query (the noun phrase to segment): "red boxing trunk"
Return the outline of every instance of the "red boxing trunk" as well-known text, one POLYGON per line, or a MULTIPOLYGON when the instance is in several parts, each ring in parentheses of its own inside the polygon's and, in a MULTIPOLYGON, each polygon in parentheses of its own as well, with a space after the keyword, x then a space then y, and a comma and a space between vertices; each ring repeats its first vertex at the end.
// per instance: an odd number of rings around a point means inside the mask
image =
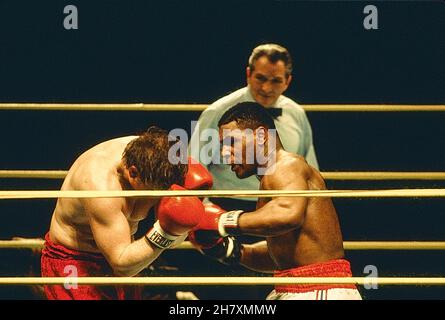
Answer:
MULTIPOLYGON (((352 277, 352 274, 349 261, 343 259, 336 260, 331 260, 326 262, 308 265, 287 270, 274 271, 274 277, 352 277)), ((287 285, 275 285, 275 292, 285 292, 302 293, 317 290, 326 290, 335 288, 356 289, 356 286, 352 284, 321 285, 315 284, 291 284, 287 285)))
MULTIPOLYGON (((48 234, 45 235, 45 245, 42 251, 41 263, 42 277, 80 277, 103 276, 110 276, 114 273, 104 257, 100 254, 85 252, 69 249, 61 245, 54 244, 50 239, 48 234)), ((66 287, 62 285, 45 285, 44 288, 47 299, 54 300, 141 300, 142 287, 128 286, 107 286, 79 285, 75 286, 74 280, 67 278, 66 287)))

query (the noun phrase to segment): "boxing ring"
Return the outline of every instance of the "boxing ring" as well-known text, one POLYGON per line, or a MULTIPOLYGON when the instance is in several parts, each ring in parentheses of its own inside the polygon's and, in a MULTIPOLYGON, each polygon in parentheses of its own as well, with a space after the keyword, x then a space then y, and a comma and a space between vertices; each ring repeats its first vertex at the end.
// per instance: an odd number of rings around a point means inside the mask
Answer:
MULTIPOLYGON (((405 286, 445 286, 445 277, 351 277, 347 278, 319 277, 294 277, 280 278, 267 276, 261 277, 186 277, 75 277, 48 278, 36 277, 0 277, 0 285, 62 285, 69 281, 79 284, 102 285, 109 285, 184 286, 188 285, 199 286, 229 286, 233 285, 252 286, 287 284, 354 284, 359 285, 374 284, 386 286, 390 285, 405 286)), ((298 197, 363 198, 381 199, 386 198, 445 198, 445 189, 437 188, 413 189, 349 190, 259 190, 219 190, 153 191, 94 191, 16 190, 0 191, 0 200, 15 199, 37 199, 119 197, 154 197, 177 196, 220 197, 270 197, 275 196, 298 197)), ((38 103, 0 103, 0 110, 41 110, 102 111, 146 111, 150 112, 163 111, 203 111, 208 105, 193 105, 179 104, 161 105, 136 103, 132 104, 58 104, 38 103)), ((399 180, 445 181, 445 172, 320 172, 326 180, 390 181, 399 180)), ((445 112, 445 105, 303 105, 303 110, 311 112, 445 112)), ((344 241, 344 250, 445 250, 445 241, 344 241)), ((63 179, 68 172, 64 170, 0 170, 0 178, 31 179, 63 179)), ((0 240, 0 248, 17 249, 31 249, 40 250, 43 246, 44 241, 40 239, 21 239, 19 240, 0 240)), ((185 242, 173 250, 194 250, 190 242, 185 242)))

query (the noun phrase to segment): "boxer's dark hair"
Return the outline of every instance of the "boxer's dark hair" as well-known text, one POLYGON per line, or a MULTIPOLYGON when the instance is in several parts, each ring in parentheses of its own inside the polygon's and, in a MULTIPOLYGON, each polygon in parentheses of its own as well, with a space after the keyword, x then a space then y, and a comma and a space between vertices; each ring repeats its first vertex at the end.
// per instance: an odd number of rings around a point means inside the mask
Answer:
POLYGON ((268 109, 259 104, 255 102, 244 102, 236 105, 225 112, 222 116, 218 123, 219 127, 233 121, 236 121, 239 128, 242 129, 250 128, 250 129, 254 130, 259 127, 262 126, 268 129, 275 129, 275 126, 273 118, 268 109))
POLYGON ((126 147, 122 155, 123 162, 126 167, 135 166, 138 170, 141 181, 155 189, 167 189, 173 184, 183 185, 187 169, 187 165, 180 162, 176 165, 169 162, 169 151, 172 146, 178 142, 178 140, 169 141, 169 136, 167 131, 155 126, 150 126, 148 130, 137 138, 131 141, 126 147))
POLYGON ((293 66, 292 59, 290 54, 288 50, 284 47, 277 44, 272 43, 268 43, 264 44, 258 46, 254 48, 249 58, 248 64, 251 72, 253 72, 255 67, 255 63, 260 57, 266 56, 273 65, 279 61, 283 61, 286 69, 286 79, 292 74, 293 66))

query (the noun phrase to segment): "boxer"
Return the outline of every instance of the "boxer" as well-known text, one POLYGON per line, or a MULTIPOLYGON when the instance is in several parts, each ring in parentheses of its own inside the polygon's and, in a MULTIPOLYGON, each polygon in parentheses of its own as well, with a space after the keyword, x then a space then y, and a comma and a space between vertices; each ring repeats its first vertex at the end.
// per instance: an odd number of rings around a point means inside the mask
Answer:
MULTIPOLYGON (((201 252, 229 265, 240 264, 252 270, 273 273, 277 277, 352 277, 350 263, 344 259, 343 241, 336 210, 330 198, 278 197, 258 199, 256 211, 246 212, 239 210, 226 212, 220 208, 206 208, 206 213, 191 233, 190 238, 201 252), (265 241, 253 244, 240 244, 235 236, 242 234, 264 237, 265 241)), ((278 136, 269 134, 275 129, 274 121, 268 110, 256 103, 248 102, 239 104, 225 112, 218 124, 222 146, 222 156, 230 160, 231 168, 240 180, 255 175, 260 180, 260 190, 323 190, 327 188, 319 172, 308 164, 304 158, 296 154, 285 151, 278 136), (255 155, 249 158, 247 154, 248 150, 255 150, 255 155), (247 128, 254 134, 246 135, 247 128), (259 155, 267 161, 258 161, 259 155), (274 143, 269 142, 275 136, 274 143), (250 164, 248 159, 254 159, 250 164)), ((360 293, 354 285, 277 285, 267 299, 361 299, 360 293)))
MULTIPOLYGON (((134 198, 59 198, 53 213, 49 230, 45 237, 45 246, 42 252, 41 265, 43 277, 90 276, 135 276, 153 262, 166 249, 179 244, 186 238, 188 233, 200 220, 204 212, 202 202, 195 197, 134 198), (157 218, 152 228, 140 239, 133 239, 140 221, 146 218, 151 208, 155 208, 157 218)), ((199 175, 185 164, 171 164, 168 160, 168 152, 174 141, 169 141, 167 132, 157 127, 152 127, 140 136, 128 136, 106 141, 95 146, 83 153, 72 165, 63 183, 61 190, 167 190, 184 190, 184 183, 192 184, 201 181, 199 175)), ((48 299, 140 299, 140 292, 137 288, 112 286, 108 287, 70 284, 63 286, 45 286, 45 293, 48 299)))

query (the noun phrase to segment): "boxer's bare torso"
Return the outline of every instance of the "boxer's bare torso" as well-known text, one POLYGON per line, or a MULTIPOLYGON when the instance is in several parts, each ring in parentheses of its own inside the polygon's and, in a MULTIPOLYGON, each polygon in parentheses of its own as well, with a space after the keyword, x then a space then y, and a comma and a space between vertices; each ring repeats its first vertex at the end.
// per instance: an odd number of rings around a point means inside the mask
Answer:
MULTIPOLYGON (((306 204, 301 206, 302 210, 301 224, 298 228, 282 234, 266 237, 269 254, 279 270, 285 269, 342 258, 344 254, 341 232, 337 215, 334 207, 331 198, 306 198, 306 204)), ((276 189, 283 189, 322 190, 327 189, 324 181, 318 171, 308 165, 303 157, 281 150, 277 152, 276 166, 273 173, 262 177, 260 186, 261 190, 276 189)), ((261 208, 272 199, 268 198, 260 198, 257 203, 257 210, 261 208)), ((291 202, 296 199, 286 198, 291 202)))
MULTIPOLYGON (((57 202, 51 221, 49 234, 53 242, 75 250, 94 252, 100 252, 94 239, 90 223, 90 212, 94 211, 96 221, 98 216, 107 214, 107 206, 112 211, 116 211, 116 207, 124 215, 133 237, 140 221, 147 217, 150 208, 156 204, 159 199, 111 198, 94 198, 90 199, 70 198, 60 198, 57 202)), ((63 183, 61 190, 87 190, 98 191, 131 189, 121 177, 120 172, 121 161, 123 152, 128 143, 138 136, 128 136, 107 141, 93 147, 82 154, 71 167, 63 183)))

